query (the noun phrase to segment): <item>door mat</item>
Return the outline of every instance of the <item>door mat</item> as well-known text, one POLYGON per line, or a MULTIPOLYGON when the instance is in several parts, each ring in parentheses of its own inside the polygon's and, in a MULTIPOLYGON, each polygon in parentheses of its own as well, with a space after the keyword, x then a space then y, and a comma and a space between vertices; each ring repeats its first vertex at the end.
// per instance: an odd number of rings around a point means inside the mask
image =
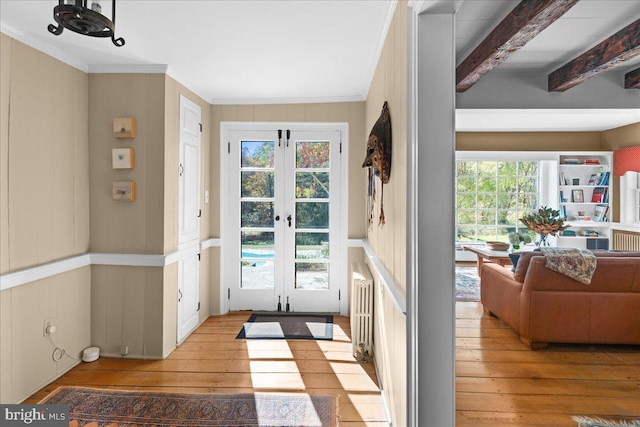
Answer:
POLYGON ((81 427, 87 425, 116 427, 135 426, 139 427, 236 426, 312 426, 333 427, 337 426, 337 398, 330 396, 284 393, 226 394, 198 394, 128 391, 84 388, 76 387, 60 387, 43 399, 40 404, 65 404, 70 406, 70 426, 81 427))
POLYGON ((236 338, 239 339, 299 339, 322 340, 333 340, 333 315, 301 314, 264 313, 254 313, 246 322, 236 338))

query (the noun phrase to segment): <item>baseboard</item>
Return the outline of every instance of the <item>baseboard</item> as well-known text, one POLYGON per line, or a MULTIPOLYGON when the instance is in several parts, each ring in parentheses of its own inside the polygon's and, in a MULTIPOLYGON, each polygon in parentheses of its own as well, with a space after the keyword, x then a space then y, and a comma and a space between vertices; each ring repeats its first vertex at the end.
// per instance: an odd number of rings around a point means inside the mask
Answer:
POLYGON ((376 352, 375 349, 375 345, 372 344, 372 353, 371 357, 373 362, 376 376, 380 385, 380 392, 386 417, 389 422, 388 425, 391 427, 393 426, 393 424, 389 407, 380 378, 381 378, 380 373, 378 367, 377 360, 375 357, 376 352))

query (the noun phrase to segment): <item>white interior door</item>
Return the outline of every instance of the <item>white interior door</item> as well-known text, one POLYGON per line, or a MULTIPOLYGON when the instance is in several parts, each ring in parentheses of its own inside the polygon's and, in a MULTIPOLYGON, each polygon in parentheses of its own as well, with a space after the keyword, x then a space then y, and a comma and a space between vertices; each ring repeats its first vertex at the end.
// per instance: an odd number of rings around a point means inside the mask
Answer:
POLYGON ((201 111, 198 105, 180 95, 180 125, 179 148, 179 188, 178 247, 180 254, 178 265, 177 326, 177 341, 179 342, 198 325, 199 297, 199 243, 200 203, 200 178, 201 134, 200 127, 201 111))
POLYGON ((275 130, 263 131, 251 130, 229 131, 229 231, 227 265, 229 269, 229 290, 230 310, 248 309, 275 311, 336 312, 339 308, 340 159, 340 131, 294 130, 275 130))

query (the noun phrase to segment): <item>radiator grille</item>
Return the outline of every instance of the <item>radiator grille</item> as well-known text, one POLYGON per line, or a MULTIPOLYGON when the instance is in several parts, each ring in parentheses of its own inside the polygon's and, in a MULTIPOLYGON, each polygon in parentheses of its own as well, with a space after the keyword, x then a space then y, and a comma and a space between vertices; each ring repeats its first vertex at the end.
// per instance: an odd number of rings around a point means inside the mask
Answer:
POLYGON ((633 232, 618 230, 613 230, 613 250, 622 251, 640 251, 640 232, 633 232))
POLYGON ((353 263, 351 283, 352 288, 350 317, 351 321, 352 343, 354 352, 363 343, 365 351, 372 355, 372 332, 373 327, 372 323, 373 299, 373 282, 371 274, 367 265, 363 263, 353 263))

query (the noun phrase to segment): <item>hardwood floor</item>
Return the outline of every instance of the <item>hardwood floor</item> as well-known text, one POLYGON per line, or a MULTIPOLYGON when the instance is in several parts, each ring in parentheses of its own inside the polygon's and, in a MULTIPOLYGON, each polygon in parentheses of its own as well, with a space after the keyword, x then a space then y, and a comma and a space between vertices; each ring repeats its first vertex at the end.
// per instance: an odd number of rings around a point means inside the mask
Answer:
MULTIPOLYGON (((334 316, 334 341, 235 340, 235 336, 250 313, 242 312, 210 318, 165 360, 155 361, 100 358, 97 362, 81 364, 31 397, 26 403, 35 403, 58 386, 70 385, 124 389, 211 393, 294 392, 339 396, 340 426, 388 426, 373 364, 357 364, 351 353, 349 318, 334 316)), ((522 344, 513 330, 497 319, 484 314, 479 302, 457 302, 456 392, 457 426, 576 426, 570 416, 579 415, 621 420, 640 419, 640 346, 550 345, 546 350, 530 351, 522 344)))
POLYGON ((578 415, 618 420, 640 419, 640 346, 550 345, 546 350, 530 351, 522 344, 513 330, 497 319, 482 313, 481 303, 471 302, 456 303, 456 410, 457 426, 577 426, 570 416, 578 415))
POLYGON ((352 355, 348 317, 334 316, 334 341, 288 340, 244 340, 235 338, 251 312, 235 312, 227 315, 209 318, 193 333, 165 360, 138 360, 101 358, 96 362, 82 363, 51 384, 40 390, 23 403, 36 403, 59 386, 67 385, 118 389, 197 393, 290 392, 338 396, 340 425, 347 427, 388 425, 373 363, 359 364, 352 355))

